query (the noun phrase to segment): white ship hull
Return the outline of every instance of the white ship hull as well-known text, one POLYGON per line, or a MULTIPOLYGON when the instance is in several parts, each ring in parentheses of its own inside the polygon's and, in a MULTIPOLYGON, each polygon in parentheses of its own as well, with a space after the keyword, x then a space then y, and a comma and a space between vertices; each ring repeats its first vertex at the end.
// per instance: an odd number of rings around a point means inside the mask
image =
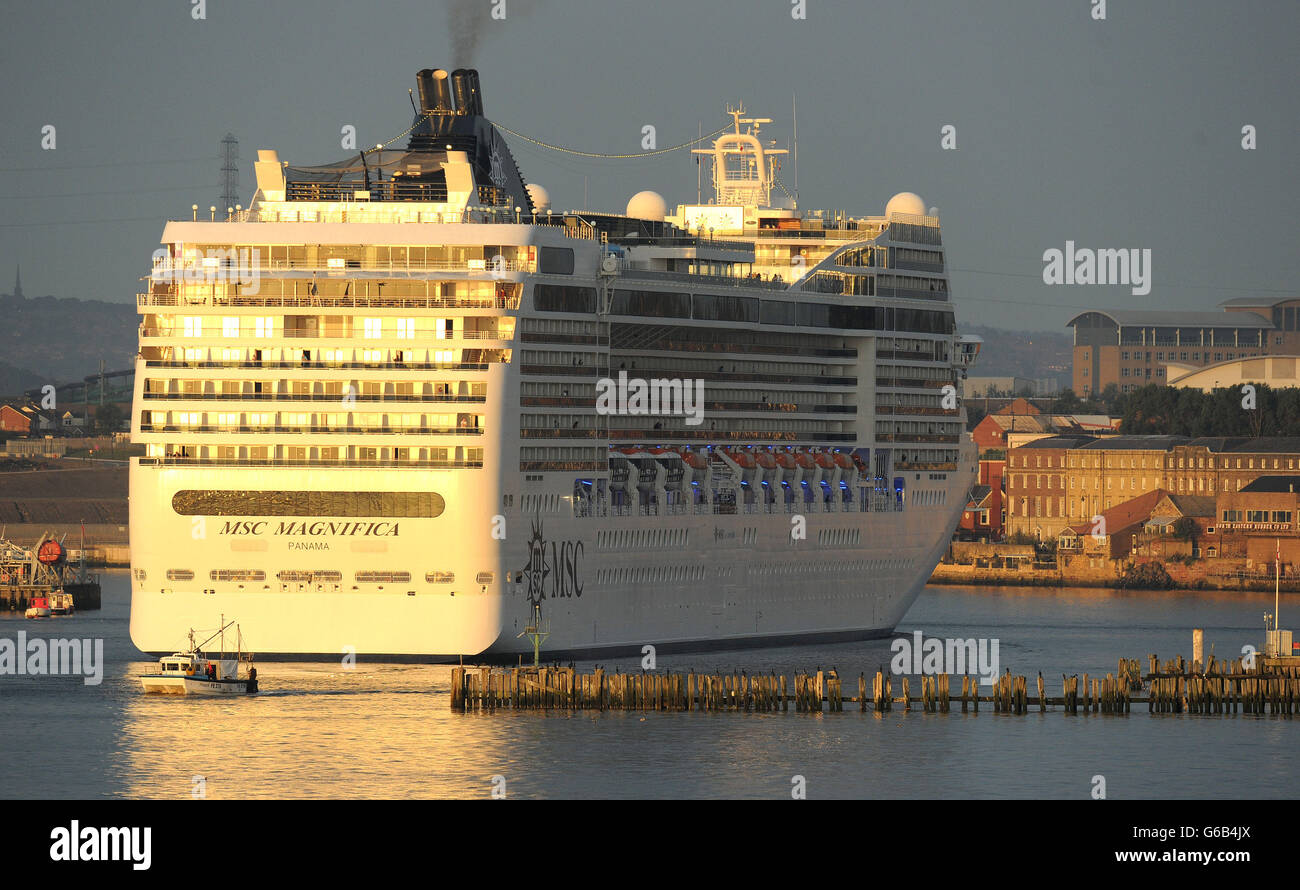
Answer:
POLYGON ((572 512, 506 515, 503 541, 493 538, 491 513, 450 506, 484 502, 456 489, 464 474, 357 469, 344 474, 348 487, 430 488, 443 493, 450 509, 437 519, 401 519, 397 534, 383 537, 275 534, 282 520, 268 518, 259 535, 223 534, 223 522, 208 517, 202 538, 190 518, 154 507, 184 488, 223 486, 253 490, 268 485, 309 489, 339 485, 340 475, 284 470, 181 470, 132 474, 133 565, 151 567, 133 581, 131 634, 136 646, 149 653, 169 652, 190 626, 210 626, 223 614, 237 614, 258 658, 340 659, 350 653, 363 657, 428 660, 532 654, 532 642, 519 635, 532 623, 531 574, 537 574, 548 656, 640 651, 647 643, 665 651, 837 639, 862 639, 889 635, 921 591, 955 528, 971 480, 972 461, 938 481, 912 481, 903 510, 883 512, 806 512, 807 540, 791 542, 792 513, 676 514, 665 516, 573 517, 572 512), (265 579, 232 583, 207 581, 211 571, 236 566, 262 572, 265 579), (410 581, 355 584, 357 570, 407 571, 410 581), (285 571, 339 572, 340 582, 278 581, 285 571), (200 580, 186 583, 165 580, 165 565, 188 565, 200 580), (426 583, 429 570, 453 572, 452 583, 426 583))
POLYGON ((199 677, 145 675, 141 677, 143 692, 156 694, 191 695, 209 695, 213 696, 232 695, 243 695, 247 693, 247 681, 234 679, 222 680, 215 680, 199 677))
POLYGON ((131 465, 132 641, 145 652, 171 652, 188 631, 237 614, 254 652, 276 658, 514 659, 540 640, 547 657, 886 636, 919 594, 954 529, 974 478, 975 456, 960 402, 962 381, 978 346, 956 334, 939 221, 917 194, 899 192, 878 215, 850 216, 772 205, 779 151, 757 133, 772 120, 729 108, 735 128, 713 143, 714 202, 668 208, 652 191, 635 194, 623 213, 562 212, 518 171, 505 139, 485 116, 477 71, 424 69, 417 74, 420 104, 405 149, 383 146, 323 167, 291 166, 270 149, 257 152, 257 192, 248 210, 166 223, 147 292, 136 297, 141 323, 131 435, 145 450, 131 465))

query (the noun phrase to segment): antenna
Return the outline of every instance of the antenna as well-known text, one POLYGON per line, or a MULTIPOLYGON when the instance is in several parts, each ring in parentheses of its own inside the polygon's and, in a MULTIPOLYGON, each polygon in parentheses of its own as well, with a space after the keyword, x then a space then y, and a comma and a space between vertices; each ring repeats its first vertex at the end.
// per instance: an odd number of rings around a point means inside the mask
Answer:
POLYGON ((798 198, 799 194, 798 177, 797 104, 797 96, 792 91, 793 142, 794 180, 794 200, 795 208, 798 209, 798 198))
MULTIPOLYGON (((697 205, 702 203, 702 160, 698 153, 696 153, 697 175, 697 205)), ((702 122, 698 122, 699 136, 696 142, 702 142, 702 122)))
POLYGON ((218 206, 234 207, 238 200, 238 140, 229 131, 221 141, 222 151, 222 165, 221 169, 223 190, 218 206))

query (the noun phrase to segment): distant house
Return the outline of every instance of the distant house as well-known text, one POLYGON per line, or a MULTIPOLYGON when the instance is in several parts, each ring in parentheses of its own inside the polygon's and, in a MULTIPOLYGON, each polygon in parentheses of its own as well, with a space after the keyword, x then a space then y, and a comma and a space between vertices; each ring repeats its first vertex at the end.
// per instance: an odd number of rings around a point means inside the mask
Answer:
POLYGON ((56 412, 40 408, 34 403, 0 406, 0 430, 22 436, 42 436, 58 433, 61 428, 61 422, 56 412))
POLYGON ((0 409, 0 432, 27 437, 32 432, 33 420, 32 416, 10 405, 2 405, 0 409))
POLYGON ((1037 415, 1043 413, 1027 399, 1023 397, 1016 397, 1011 402, 999 409, 995 413, 1001 415, 1037 415))
POLYGON ((1086 555, 1117 559, 1130 555, 1134 548, 1136 536, 1141 533, 1160 503, 1168 498, 1168 493, 1162 489, 1156 489, 1114 506, 1086 522, 1072 524, 1064 528, 1058 536, 1058 548, 1062 551, 1072 551, 1086 555))
POLYGON ((1035 410, 1033 414, 1005 414, 1001 412, 987 415, 978 423, 972 432, 972 436, 981 454, 989 450, 1005 450, 1008 446, 1008 435, 1012 433, 1026 433, 1045 434, 1047 429, 1035 410))

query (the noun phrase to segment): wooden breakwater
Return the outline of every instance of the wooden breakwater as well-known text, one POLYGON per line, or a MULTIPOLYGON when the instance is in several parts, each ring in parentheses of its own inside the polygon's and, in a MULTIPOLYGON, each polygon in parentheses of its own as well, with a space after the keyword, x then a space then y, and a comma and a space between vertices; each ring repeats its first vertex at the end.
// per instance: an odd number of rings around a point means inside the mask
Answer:
POLYGON ((1059 695, 1050 695, 1040 671, 1031 690, 1029 678, 1005 672, 982 694, 977 676, 961 675, 960 692, 955 693, 951 674, 894 677, 880 668, 869 681, 864 672, 856 676, 857 695, 845 694, 844 681, 837 670, 785 674, 737 672, 722 674, 635 672, 578 671, 575 667, 453 668, 450 702, 452 711, 538 710, 788 712, 806 713, 843 712, 845 708, 877 712, 921 710, 925 712, 978 711, 984 703, 995 713, 1020 714, 1059 708, 1066 714, 1093 713, 1126 714, 1145 704, 1149 713, 1225 714, 1229 713, 1291 715, 1300 710, 1300 667, 1271 667, 1266 671, 1237 661, 1190 664, 1180 656, 1162 664, 1151 654, 1148 674, 1142 676, 1137 659, 1119 659, 1116 672, 1100 677, 1062 675, 1059 695), (913 680, 920 688, 913 694, 913 680))

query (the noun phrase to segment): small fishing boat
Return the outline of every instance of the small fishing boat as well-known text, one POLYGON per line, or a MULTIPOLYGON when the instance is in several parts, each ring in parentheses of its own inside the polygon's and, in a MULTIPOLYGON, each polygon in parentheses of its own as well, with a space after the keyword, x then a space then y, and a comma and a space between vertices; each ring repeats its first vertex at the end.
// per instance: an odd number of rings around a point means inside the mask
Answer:
POLYGON ((28 619, 38 619, 51 617, 53 611, 50 606, 48 597, 32 597, 29 601, 29 605, 23 616, 28 619))
POLYGON ((189 636, 189 649, 160 658, 158 672, 140 675, 145 693, 205 695, 228 695, 258 693, 257 671, 252 665, 252 654, 243 651, 243 642, 237 624, 223 622, 221 628, 199 644, 195 642, 195 631, 191 630, 189 636), (228 658, 224 648, 224 633, 231 626, 235 627, 236 646, 233 658, 228 658), (219 637, 221 642, 216 656, 206 654, 202 646, 219 637))

